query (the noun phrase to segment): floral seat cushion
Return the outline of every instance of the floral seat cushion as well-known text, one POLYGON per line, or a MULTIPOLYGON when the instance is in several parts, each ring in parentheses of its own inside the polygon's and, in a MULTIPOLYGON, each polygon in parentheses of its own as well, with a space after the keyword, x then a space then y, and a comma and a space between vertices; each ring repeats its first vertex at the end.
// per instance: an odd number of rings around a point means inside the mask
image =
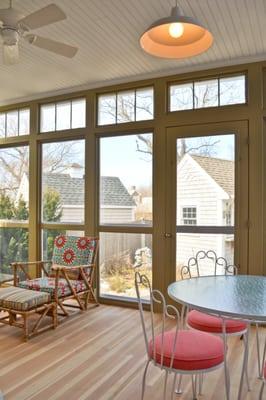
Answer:
MULTIPOLYGON (((49 293, 52 298, 55 298, 55 278, 51 277, 45 277, 39 278, 19 282, 19 287, 22 288, 37 291, 45 292, 49 293)), ((72 294, 72 293, 67 281, 64 279, 58 279, 58 288, 57 293, 59 298, 67 296, 72 294)), ((77 293, 85 291, 87 287, 84 281, 80 280, 71 280, 71 284, 77 293)))
MULTIPOLYGON (((55 238, 54 243, 54 247, 52 259, 52 264, 56 266, 63 266, 69 268, 68 274, 71 279, 83 279, 79 271, 75 270, 71 270, 71 267, 76 266, 88 265, 94 263, 95 254, 97 246, 97 239, 83 236, 83 237, 70 236, 64 235, 60 235, 55 238)), ((89 273, 89 269, 83 271, 88 275, 89 273)))

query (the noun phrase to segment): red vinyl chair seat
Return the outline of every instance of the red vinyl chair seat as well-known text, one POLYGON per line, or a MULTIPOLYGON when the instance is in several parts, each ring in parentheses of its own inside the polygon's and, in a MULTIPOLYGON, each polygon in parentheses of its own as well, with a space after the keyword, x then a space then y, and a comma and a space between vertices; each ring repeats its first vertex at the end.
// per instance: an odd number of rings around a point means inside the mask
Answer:
MULTIPOLYGON (((201 331, 217 334, 221 334, 223 329, 222 324, 222 319, 218 317, 209 315, 195 310, 188 312, 187 323, 191 328, 201 331)), ((233 320, 225 320, 226 333, 229 334, 235 333, 239 333, 247 329, 247 324, 240 320, 233 320)))
MULTIPOLYGON (((176 370, 191 371, 202 370, 212 368, 221 364, 224 360, 224 347, 222 339, 216 336, 202 332, 190 330, 179 330, 176 342, 173 365, 176 370)), ((163 351, 163 365, 166 367, 170 367, 175 337, 175 331, 169 331, 164 333, 164 344, 162 347, 162 335, 155 336, 155 354, 153 354, 153 342, 150 340, 149 347, 149 356, 159 364, 161 363, 161 356, 163 351)))

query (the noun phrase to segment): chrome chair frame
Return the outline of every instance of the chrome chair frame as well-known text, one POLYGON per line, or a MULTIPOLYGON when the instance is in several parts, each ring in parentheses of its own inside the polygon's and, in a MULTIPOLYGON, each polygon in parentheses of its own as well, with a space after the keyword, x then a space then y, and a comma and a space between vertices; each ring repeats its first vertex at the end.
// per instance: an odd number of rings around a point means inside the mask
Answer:
MULTIPOLYGON (((195 257, 190 257, 187 266, 183 266, 181 269, 181 279, 190 279, 194 277, 225 275, 238 275, 238 267, 228 263, 224 257, 218 257, 216 253, 212 250, 205 251, 201 250, 197 252, 195 257), (213 274, 205 275, 201 273, 200 264, 200 260, 206 260, 204 259, 212 260, 213 264, 213 274), (224 273, 220 274, 217 273, 219 268, 224 273)), ((225 354, 225 374, 227 370, 229 377, 229 372, 227 364, 227 336, 238 336, 243 337, 243 342, 245 349, 245 355, 246 359, 244 360, 245 370, 245 374, 247 383, 248 391, 250 391, 248 372, 247 365, 248 367, 248 346, 249 328, 236 332, 230 333, 226 332, 226 319, 221 317, 222 324, 222 333, 211 333, 222 337, 224 342, 225 354)), ((182 321, 184 321, 184 325, 191 329, 195 329, 188 324, 187 318, 190 308, 182 306, 182 321)), ((259 374, 261 370, 260 361, 259 345, 258 336, 258 324, 257 327, 257 341, 258 363, 259 374)), ((238 398, 240 400, 242 392, 243 382, 243 377, 241 374, 240 388, 238 398)), ((201 379, 200 394, 202 393, 203 378, 201 379)), ((181 393, 180 382, 179 383, 177 393, 181 393)))
POLYGON ((196 399, 197 394, 198 376, 199 378, 199 385, 200 387, 201 377, 204 373, 210 372, 224 366, 225 370, 226 399, 229 400, 229 377, 227 369, 225 367, 225 347, 224 350, 224 358, 223 362, 211 368, 198 370, 180 370, 173 367, 178 332, 180 329, 180 314, 176 307, 167 304, 163 295, 159 290, 152 290, 149 280, 146 275, 141 275, 138 271, 135 274, 135 285, 140 313, 141 319, 141 323, 145 341, 146 352, 148 359, 146 363, 143 375, 142 382, 141 400, 144 400, 146 379, 148 368, 151 363, 155 366, 165 371, 165 375, 163 393, 163 399, 165 400, 166 398, 167 383, 169 374, 174 373, 171 398, 174 400, 177 375, 191 375, 192 388, 193 394, 193 399, 196 399), (168 319, 175 320, 174 337, 174 342, 169 367, 168 367, 163 364, 164 356, 164 336, 166 332, 166 320, 168 319), (154 314, 154 305, 161 306, 162 316, 161 326, 159 331, 162 339, 162 353, 160 357, 160 362, 156 361, 156 342, 154 314), (140 289, 141 284, 147 289, 148 289, 150 298, 151 339, 149 340, 147 329, 147 325, 145 321, 143 307, 144 300, 141 298, 140 289), (153 343, 152 351, 153 357, 151 357, 149 343, 153 343))

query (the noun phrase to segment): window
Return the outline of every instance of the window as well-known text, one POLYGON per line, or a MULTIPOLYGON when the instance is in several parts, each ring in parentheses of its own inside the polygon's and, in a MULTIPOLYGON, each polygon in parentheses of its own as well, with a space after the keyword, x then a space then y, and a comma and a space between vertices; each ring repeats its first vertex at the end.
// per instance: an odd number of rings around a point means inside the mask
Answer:
POLYGON ((29 169, 29 150, 28 146, 18 146, 16 147, 4 148, 0 149, 0 220, 27 221, 28 219, 29 187, 28 175, 29 169))
POLYGON ((103 125, 116 124, 137 121, 153 119, 153 88, 149 87, 133 90, 122 91, 115 93, 104 94, 98 96, 98 125, 103 125))
POLYGON ((85 144, 84 140, 74 140, 70 141, 65 141, 42 144, 42 221, 46 223, 69 223, 73 224, 80 223, 84 223, 84 178, 85 172, 84 168, 85 164, 85 144))
POLYGON ((100 234, 100 253, 99 257, 100 271, 100 296, 123 297, 134 299, 136 296, 134 280, 136 271, 146 275, 152 282, 152 235, 140 233, 107 233, 105 232, 100 234))
POLYGON ((177 111, 213 107, 236 104, 241 104, 246 103, 246 75, 238 75, 236 76, 232 76, 220 77, 208 80, 203 80, 179 84, 172 84, 169 89, 170 101, 170 111, 177 111))
POLYGON ((197 225, 197 211, 196 207, 183 207, 182 210, 183 220, 183 224, 186 225, 197 225))
POLYGON ((12 274, 13 270, 10 266, 11 263, 17 261, 23 262, 28 262, 28 254, 29 240, 28 229, 23 228, 19 227, 9 228, 5 228, 1 227, 0 230, 0 272, 4 273, 8 273, 12 274))
POLYGON ((137 270, 152 278, 152 222, 153 218, 152 211, 152 184, 153 138, 152 133, 124 135, 100 138, 99 220, 100 242, 100 296, 122 297, 132 299, 136 298, 134 283, 134 274, 137 270))
POLYGON ((28 229, 27 229, 29 213, 29 184, 28 180, 29 164, 29 151, 28 146, 15 146, 17 147, 0 148, 0 272, 9 273, 13 272, 10 267, 10 263, 16 261, 28 261, 28 229))
POLYGON ((100 224, 125 225, 152 226, 152 134, 140 134, 138 135, 127 135, 112 137, 105 137, 100 139, 100 224))
MULTIPOLYGON (((234 226, 235 198, 235 134, 228 133, 221 135, 186 137, 176 139, 176 201, 176 278, 181 279, 180 272, 182 267, 187 264, 189 259, 196 256, 199 251, 207 251, 212 250, 220 257, 224 257, 230 265, 234 261, 234 237, 235 233, 234 226)), ((211 272, 213 264, 212 259, 206 259, 202 261, 205 273, 211 272)))
POLYGON ((40 132, 50 132, 63 130, 70 129, 82 128, 86 126, 86 99, 82 98, 83 99, 78 99, 47 104, 41 105, 40 110, 40 132))
POLYGON ((0 138, 10 137, 22 135, 28 135, 30 132, 30 110, 27 108, 21 109, 0 113, 0 138))

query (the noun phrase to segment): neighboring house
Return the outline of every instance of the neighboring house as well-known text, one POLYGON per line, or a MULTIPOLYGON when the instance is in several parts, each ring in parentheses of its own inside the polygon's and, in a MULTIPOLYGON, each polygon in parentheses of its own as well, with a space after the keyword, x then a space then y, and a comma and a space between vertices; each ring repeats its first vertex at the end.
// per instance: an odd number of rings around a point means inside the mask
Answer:
MULTIPOLYGON (((177 171, 177 225, 195 225, 204 226, 208 225, 217 226, 234 226, 234 162, 211 157, 206 157, 186 154, 178 164, 177 171)), ((177 233, 177 265, 184 265, 190 256, 195 256, 198 250, 214 250, 220 256, 224 256, 229 262, 233 262, 234 235, 217 235, 182 233, 177 233)))
MULTIPOLYGON (((57 192, 60 196, 60 201, 62 209, 62 216, 59 222, 68 223, 84 223, 84 170, 79 164, 73 164, 63 172, 65 173, 42 173, 43 192, 48 188, 57 192)), ((134 200, 118 177, 110 176, 102 176, 100 184, 101 188, 100 193, 100 224, 125 223, 131 223, 135 221, 135 214, 136 204, 134 200)), ((114 255, 122 253, 130 249, 136 249, 146 247, 145 235, 140 234, 128 235, 117 233, 107 233, 100 237, 107 240, 101 240, 101 260, 105 260, 114 255)), ((16 197, 17 201, 21 196, 27 203, 29 196, 29 184, 28 175, 24 174, 16 197)), ((68 234, 77 234, 73 231, 67 231, 68 234)))
MULTIPOLYGON (((60 201, 62 209, 62 216, 59 222, 68 223, 84 223, 84 171, 82 167, 77 164, 73 164, 63 173, 43 173, 42 177, 43 193, 48 188, 57 192, 60 196, 60 201)), ((110 176, 103 176, 101 179, 101 199, 100 197, 101 210, 100 215, 101 223, 124 223, 134 221, 136 204, 127 190, 119 178, 110 176)), ((25 201, 28 201, 29 186, 28 175, 24 173, 17 195, 17 199, 22 196, 25 201)))

